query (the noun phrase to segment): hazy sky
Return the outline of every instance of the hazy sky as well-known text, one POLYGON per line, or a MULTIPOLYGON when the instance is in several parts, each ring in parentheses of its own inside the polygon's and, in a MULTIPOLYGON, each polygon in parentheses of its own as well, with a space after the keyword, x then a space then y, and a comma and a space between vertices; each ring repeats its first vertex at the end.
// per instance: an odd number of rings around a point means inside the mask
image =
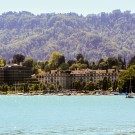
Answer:
POLYGON ((76 13, 85 15, 95 13, 106 12, 110 12, 115 9, 121 9, 121 11, 129 10, 134 13, 135 13, 135 0, 0 0, 0 14, 4 12, 13 11, 18 11, 16 12, 23 11, 29 11, 35 14, 46 13, 50 13, 54 12, 57 13, 61 13, 76 12, 76 13))

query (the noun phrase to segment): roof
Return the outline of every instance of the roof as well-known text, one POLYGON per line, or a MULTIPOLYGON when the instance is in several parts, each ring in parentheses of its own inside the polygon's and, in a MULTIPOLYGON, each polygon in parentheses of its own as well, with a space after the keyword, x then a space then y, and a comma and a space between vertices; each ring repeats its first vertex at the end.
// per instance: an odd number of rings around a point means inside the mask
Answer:
MULTIPOLYGON (((95 73, 98 74, 111 73, 117 72, 117 73, 119 72, 114 70, 116 69, 101 70, 97 70, 85 69, 81 69, 79 70, 66 71, 52 70, 50 71, 52 72, 43 72, 38 74, 39 77, 39 75, 52 74, 80 74, 85 75, 83 74, 88 74, 93 73, 91 74, 95 73)), ((119 70, 122 71, 124 70, 119 70)))

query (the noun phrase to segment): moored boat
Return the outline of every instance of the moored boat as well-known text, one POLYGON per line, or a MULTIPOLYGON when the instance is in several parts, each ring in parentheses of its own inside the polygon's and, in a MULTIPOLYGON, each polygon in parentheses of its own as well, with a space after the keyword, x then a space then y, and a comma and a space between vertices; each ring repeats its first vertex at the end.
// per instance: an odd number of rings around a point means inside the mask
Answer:
POLYGON ((128 94, 126 90, 126 98, 133 98, 135 97, 131 94, 133 93, 132 90, 131 82, 131 78, 130 77, 130 82, 128 94))

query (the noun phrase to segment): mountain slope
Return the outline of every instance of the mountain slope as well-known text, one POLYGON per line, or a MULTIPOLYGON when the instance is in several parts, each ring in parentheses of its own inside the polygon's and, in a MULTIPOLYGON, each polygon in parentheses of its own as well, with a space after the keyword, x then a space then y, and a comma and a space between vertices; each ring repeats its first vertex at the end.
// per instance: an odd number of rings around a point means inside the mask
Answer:
POLYGON ((101 14, 95 15, 80 16, 74 13, 62 14, 45 14, 35 15, 29 12, 24 11, 19 13, 13 12, 4 13, 0 17, 0 56, 10 60, 14 54, 18 53, 22 53, 23 55, 32 57, 38 60, 50 59, 49 58, 50 55, 54 50, 62 52, 65 55, 66 59, 74 59, 77 53, 81 53, 90 61, 95 61, 102 57, 102 58, 111 57, 115 56, 116 57, 120 55, 128 60, 134 55, 135 49, 135 14, 131 14, 130 11, 121 12, 120 10, 115 10, 110 13, 106 13, 102 12, 101 14))

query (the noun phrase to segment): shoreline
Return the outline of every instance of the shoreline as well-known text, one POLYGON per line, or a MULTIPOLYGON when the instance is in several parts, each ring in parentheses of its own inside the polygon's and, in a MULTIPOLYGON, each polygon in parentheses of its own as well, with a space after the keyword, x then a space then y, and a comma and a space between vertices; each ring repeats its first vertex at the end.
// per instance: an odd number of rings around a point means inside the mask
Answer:
POLYGON ((103 91, 98 92, 94 91, 85 92, 81 91, 70 91, 56 92, 52 92, 48 93, 50 92, 37 91, 25 93, 23 92, 14 92, 8 91, 10 92, 0 92, 0 95, 10 95, 8 96, 13 95, 14 95, 18 96, 16 95, 20 96, 18 95, 25 96, 33 96, 37 95, 52 96, 100 96, 104 95, 102 96, 106 95, 110 96, 121 95, 125 95, 124 93, 122 94, 117 92, 103 91))

